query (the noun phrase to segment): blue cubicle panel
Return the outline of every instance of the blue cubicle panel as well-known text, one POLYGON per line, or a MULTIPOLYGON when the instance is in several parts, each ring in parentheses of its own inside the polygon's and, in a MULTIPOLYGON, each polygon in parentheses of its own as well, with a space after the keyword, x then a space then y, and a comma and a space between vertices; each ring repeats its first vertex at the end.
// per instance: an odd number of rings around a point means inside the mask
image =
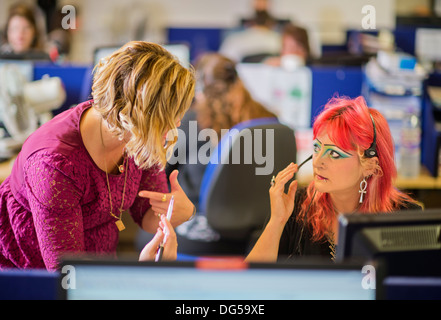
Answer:
POLYGON ((66 93, 66 100, 61 107, 53 112, 55 115, 71 107, 71 106, 79 103, 86 99, 90 91, 90 81, 91 67, 88 65, 57 65, 49 63, 36 63, 34 67, 34 80, 39 80, 45 75, 60 77, 65 87, 66 93))
POLYGON ((320 112, 326 103, 334 96, 346 96, 352 98, 360 96, 362 91, 362 85, 363 75, 361 67, 346 67, 324 66, 311 66, 312 76, 312 89, 311 112, 311 126, 315 118, 320 112))
MULTIPOLYGON (((395 29, 392 32, 395 39, 395 43, 398 51, 404 52, 415 56, 415 43, 416 27, 404 26, 400 26, 395 29)), ((346 43, 348 44, 349 41, 355 39, 357 34, 368 34, 374 36, 378 35, 378 30, 347 30, 346 35, 346 43)))
POLYGON ((54 300, 59 298, 60 276, 57 272, 49 272, 45 270, 39 270, 35 269, 27 270, 12 269, 10 270, 0 270, 0 300, 54 300))
MULTIPOLYGON (((361 67, 343 67, 321 66, 311 66, 312 75, 311 124, 322 108, 333 95, 348 96, 353 98, 361 95, 362 79, 362 71, 361 67)), ((67 95, 65 103, 57 110, 53 114, 57 114, 65 110, 74 105, 84 101, 90 98, 92 67, 88 65, 55 65, 54 64, 36 64, 34 68, 34 80, 41 79, 44 75, 57 76, 61 78, 65 87, 67 95)), ((212 29, 213 33, 220 37, 220 29, 212 29)), ((213 41, 211 49, 214 49, 217 41, 213 41)), ((205 43, 209 46, 208 42, 201 41, 201 43, 205 43)), ((202 51, 202 46, 196 49, 202 51)))
POLYGON ((222 41, 223 37, 224 29, 218 28, 174 28, 172 27, 167 29, 167 38, 169 43, 187 43, 190 47, 190 59, 193 63, 197 57, 203 53, 208 52, 213 52, 218 51, 222 41))
POLYGON ((423 114, 422 121, 422 162, 429 171, 433 177, 439 176, 439 161, 441 146, 441 133, 439 129, 437 129, 437 124, 441 119, 441 110, 433 104, 427 90, 428 86, 441 87, 441 73, 432 73, 424 83, 424 93, 422 107, 423 114))

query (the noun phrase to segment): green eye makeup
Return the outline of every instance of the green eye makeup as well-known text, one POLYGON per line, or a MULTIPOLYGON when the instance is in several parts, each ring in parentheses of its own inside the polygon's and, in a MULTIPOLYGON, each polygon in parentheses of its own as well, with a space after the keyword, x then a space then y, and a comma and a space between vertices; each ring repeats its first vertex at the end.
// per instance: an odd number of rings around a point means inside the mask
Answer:
POLYGON ((316 139, 313 144, 313 148, 314 154, 318 154, 323 150, 321 157, 327 156, 331 158, 332 159, 341 159, 348 158, 352 156, 352 154, 346 152, 337 147, 338 146, 327 144, 323 144, 317 139, 316 139))

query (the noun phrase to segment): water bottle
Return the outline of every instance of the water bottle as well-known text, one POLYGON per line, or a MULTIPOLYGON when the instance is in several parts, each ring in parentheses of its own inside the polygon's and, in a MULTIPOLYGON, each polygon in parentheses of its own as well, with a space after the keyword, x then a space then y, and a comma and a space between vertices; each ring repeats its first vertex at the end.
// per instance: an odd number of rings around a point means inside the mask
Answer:
POLYGON ((421 143, 421 130, 419 116, 413 109, 408 109, 403 119, 401 134, 400 155, 400 161, 399 176, 406 178, 414 178, 419 176, 421 163, 421 151, 420 147, 421 143))

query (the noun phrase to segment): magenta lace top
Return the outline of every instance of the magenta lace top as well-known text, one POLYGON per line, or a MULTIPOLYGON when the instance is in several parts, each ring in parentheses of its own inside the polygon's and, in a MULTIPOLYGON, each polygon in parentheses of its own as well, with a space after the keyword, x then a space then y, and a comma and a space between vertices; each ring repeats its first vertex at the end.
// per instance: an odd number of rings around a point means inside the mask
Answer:
MULTIPOLYGON (((92 102, 88 101, 60 114, 44 125, 28 138, 14 164, 11 175, 0 185, 0 268, 45 268, 49 270, 57 269, 60 256, 64 254, 85 253, 115 255, 119 233, 115 223, 116 219, 110 215, 110 204, 105 172, 98 168, 83 145, 79 125, 82 112, 90 107, 92 102)), ((150 207, 149 200, 137 196, 139 190, 151 190, 161 192, 168 192, 165 173, 157 168, 142 170, 137 167, 132 159, 128 159, 128 167, 125 197, 123 210, 128 210, 134 221, 140 225, 144 214, 150 207)), ((109 182, 112 196, 113 212, 118 217, 122 198, 124 179, 124 174, 114 175, 109 174, 109 182)))

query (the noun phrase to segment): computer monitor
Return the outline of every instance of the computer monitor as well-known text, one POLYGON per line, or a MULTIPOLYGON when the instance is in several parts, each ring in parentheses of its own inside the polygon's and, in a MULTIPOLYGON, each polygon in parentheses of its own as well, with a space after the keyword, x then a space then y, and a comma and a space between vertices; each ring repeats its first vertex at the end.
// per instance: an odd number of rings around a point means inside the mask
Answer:
POLYGON ((406 210, 390 213, 368 214, 344 214, 339 217, 339 230, 338 243, 336 251, 336 261, 340 262, 350 258, 359 258, 375 261, 381 266, 381 272, 377 274, 377 283, 381 286, 384 279, 391 276, 418 277, 441 277, 441 209, 431 209, 429 210, 406 210))
MULTIPOLYGON (((177 58, 184 67, 188 68, 190 65, 190 50, 187 44, 181 43, 168 43, 166 44, 162 44, 162 48, 163 47, 177 58)), ((96 48, 94 52, 93 61, 94 66, 98 64, 100 60, 110 55, 122 46, 116 46, 104 46, 96 48)))
POLYGON ((52 62, 49 55, 47 53, 38 51, 29 51, 31 52, 23 53, 0 53, 0 59, 5 60, 21 60, 25 61, 42 62, 52 62))
POLYGON ((158 262, 144 262, 81 260, 65 261, 61 270, 61 283, 66 286, 62 291, 62 298, 70 300, 83 299, 98 299, 103 300, 114 299, 171 300, 301 300, 306 299, 319 300, 323 299, 340 300, 375 300, 375 290, 363 287, 363 277, 367 276, 362 271, 363 266, 356 263, 344 264, 327 263, 277 264, 247 264, 237 260, 225 258, 217 260, 217 258, 192 261, 158 262))

